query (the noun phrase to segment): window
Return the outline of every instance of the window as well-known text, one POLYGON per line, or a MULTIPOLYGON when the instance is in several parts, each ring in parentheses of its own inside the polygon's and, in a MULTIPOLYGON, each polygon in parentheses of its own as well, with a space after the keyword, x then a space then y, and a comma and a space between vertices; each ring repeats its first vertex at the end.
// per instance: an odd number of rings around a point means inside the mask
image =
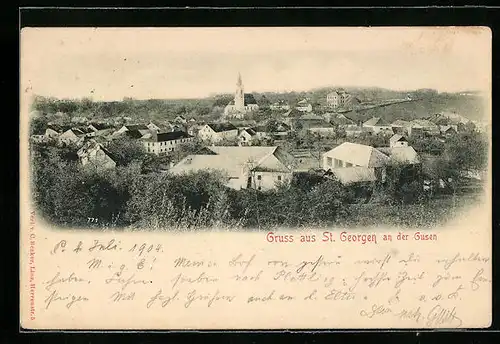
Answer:
POLYGON ((282 180, 282 176, 280 175, 277 177, 278 181, 281 181, 282 180))
POLYGON ((332 166, 332 158, 331 157, 327 157, 327 166, 332 166))
POLYGON ((262 178, 261 174, 260 176, 259 174, 257 177, 258 180, 261 180, 262 178))
POLYGON ((353 165, 353 164, 346 162, 345 168, 346 167, 352 167, 353 165))

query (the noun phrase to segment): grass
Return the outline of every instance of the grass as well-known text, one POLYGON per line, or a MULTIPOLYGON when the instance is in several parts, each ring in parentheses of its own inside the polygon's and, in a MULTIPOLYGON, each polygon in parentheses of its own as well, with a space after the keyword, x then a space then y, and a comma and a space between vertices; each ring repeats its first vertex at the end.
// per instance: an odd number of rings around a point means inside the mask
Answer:
POLYGON ((395 206, 375 204, 363 204, 351 205, 349 208, 349 215, 346 221, 343 225, 347 227, 367 227, 394 226, 406 228, 432 228, 442 225, 453 218, 459 213, 465 211, 467 207, 479 201, 479 195, 464 194, 454 197, 450 195, 443 197, 431 199, 427 202, 419 204, 404 204, 395 206))

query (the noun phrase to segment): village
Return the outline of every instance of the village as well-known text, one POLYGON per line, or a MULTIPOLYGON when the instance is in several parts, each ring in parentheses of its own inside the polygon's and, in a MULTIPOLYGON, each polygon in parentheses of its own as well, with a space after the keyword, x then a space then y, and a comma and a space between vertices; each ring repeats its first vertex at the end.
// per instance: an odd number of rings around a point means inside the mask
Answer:
MULTIPOLYGON (((222 174, 225 187, 234 190, 252 189, 261 192, 277 190, 293 183, 300 183, 300 178, 314 178, 339 182, 342 186, 354 188, 358 202, 369 202, 375 186, 382 185, 394 176, 394 170, 398 169, 397 182, 416 187, 419 196, 439 194, 440 190, 480 190, 486 174, 486 166, 464 165, 447 174, 437 162, 449 143, 462 140, 462 135, 483 135, 488 129, 487 125, 454 112, 429 113, 426 117, 414 118, 407 116, 392 120, 370 115, 372 108, 384 107, 390 112, 390 105, 418 101, 418 96, 409 94, 399 99, 363 100, 341 88, 332 88, 319 106, 308 99, 297 99, 294 103, 281 99, 260 106, 252 93, 245 93, 242 77, 238 75, 233 99, 228 102, 219 118, 208 121, 192 116, 168 116, 163 120, 136 121, 130 117, 92 118, 73 116, 63 113, 55 114, 31 135, 31 144, 59 147, 75 147, 79 169, 111 172, 123 164, 120 153, 113 151, 114 142, 129 142, 143 155, 151 157, 157 163, 147 171, 159 174, 183 176, 202 171, 216 171, 222 174)), ((45 116, 36 109, 30 116, 35 119, 45 116)))

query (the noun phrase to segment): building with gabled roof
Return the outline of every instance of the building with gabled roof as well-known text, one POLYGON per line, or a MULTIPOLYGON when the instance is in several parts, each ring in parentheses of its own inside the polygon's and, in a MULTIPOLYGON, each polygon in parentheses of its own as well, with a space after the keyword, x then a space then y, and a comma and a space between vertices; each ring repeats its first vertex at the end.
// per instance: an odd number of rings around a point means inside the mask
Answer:
POLYGON ((392 126, 380 117, 372 117, 363 123, 362 125, 364 128, 368 128, 375 134, 377 134, 381 132, 384 133, 393 133, 392 126))
POLYGON ((215 143, 219 142, 225 139, 236 139, 238 135, 238 131, 237 127, 230 123, 208 123, 201 128, 198 132, 198 136, 201 140, 210 142, 215 143))
POLYGON ((378 167, 383 167, 389 161, 388 157, 377 149, 373 147, 361 144, 345 142, 340 145, 323 154, 323 167, 326 171, 331 168, 360 166, 373 168, 378 167))
POLYGON ((270 105, 270 109, 274 111, 280 110, 284 110, 286 111, 290 110, 290 105, 284 100, 278 100, 278 101, 270 105))
POLYGON ((311 112, 313 109, 312 104, 307 99, 303 99, 299 101, 296 106, 295 109, 302 112, 311 112))
POLYGON ((91 166, 100 169, 111 169, 116 167, 117 162, 117 158, 102 145, 95 140, 91 139, 84 143, 82 147, 77 151, 77 155, 82 166, 91 166))
POLYGON ((208 170, 221 171, 225 177, 228 187, 238 190, 248 188, 253 188, 259 190, 267 190, 275 188, 277 184, 290 182, 292 176, 293 162, 293 158, 280 147, 262 147, 258 146, 246 147, 230 147, 216 146, 208 148, 216 154, 214 155, 190 155, 171 168, 171 173, 178 174, 188 173, 193 171, 208 170))
POLYGON ((182 144, 188 143, 193 141, 194 137, 183 131, 175 131, 171 132, 159 133, 152 131, 148 136, 144 136, 140 139, 143 144, 145 148, 147 153, 152 153, 157 155, 170 153, 174 151, 182 144))
POLYGON ((390 147, 406 147, 408 146, 408 142, 406 138, 403 135, 399 134, 395 134, 389 139, 390 147))
POLYGON ((409 146, 395 146, 393 147, 379 147, 378 150, 386 155, 390 158, 390 162, 407 165, 411 165, 420 164, 420 158, 418 154, 413 147, 409 146))

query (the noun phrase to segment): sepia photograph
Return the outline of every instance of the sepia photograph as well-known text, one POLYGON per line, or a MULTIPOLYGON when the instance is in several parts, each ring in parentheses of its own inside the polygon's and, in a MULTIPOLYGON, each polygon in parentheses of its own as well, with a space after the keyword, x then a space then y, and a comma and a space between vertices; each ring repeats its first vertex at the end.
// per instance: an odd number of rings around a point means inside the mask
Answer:
POLYGON ((23 329, 112 330, 417 329, 487 328, 492 323, 491 120, 491 30, 487 27, 449 27, 152 27, 22 28, 20 47, 20 319, 23 329))
POLYGON ((202 29, 186 28, 158 30, 142 29, 36 29, 25 33, 43 37, 44 48, 22 58, 37 61, 29 67, 43 66, 36 78, 29 79, 27 87, 33 88, 29 116, 29 142, 32 200, 42 218, 57 227, 136 230, 147 229, 185 231, 212 228, 241 231, 288 227, 353 227, 394 226, 426 228, 437 227, 483 198, 488 172, 490 118, 487 111, 489 95, 477 69, 485 68, 469 55, 482 52, 469 50, 465 39, 457 45, 450 29, 410 29, 399 31, 388 29, 325 29, 335 37, 342 37, 341 45, 321 41, 310 28, 294 36, 294 29, 268 29, 265 37, 256 29, 202 29), (429 37, 439 40, 430 51, 421 44, 429 37), (286 36, 281 45, 271 39, 286 30, 286 36), (370 35, 370 42, 358 39, 370 35))

